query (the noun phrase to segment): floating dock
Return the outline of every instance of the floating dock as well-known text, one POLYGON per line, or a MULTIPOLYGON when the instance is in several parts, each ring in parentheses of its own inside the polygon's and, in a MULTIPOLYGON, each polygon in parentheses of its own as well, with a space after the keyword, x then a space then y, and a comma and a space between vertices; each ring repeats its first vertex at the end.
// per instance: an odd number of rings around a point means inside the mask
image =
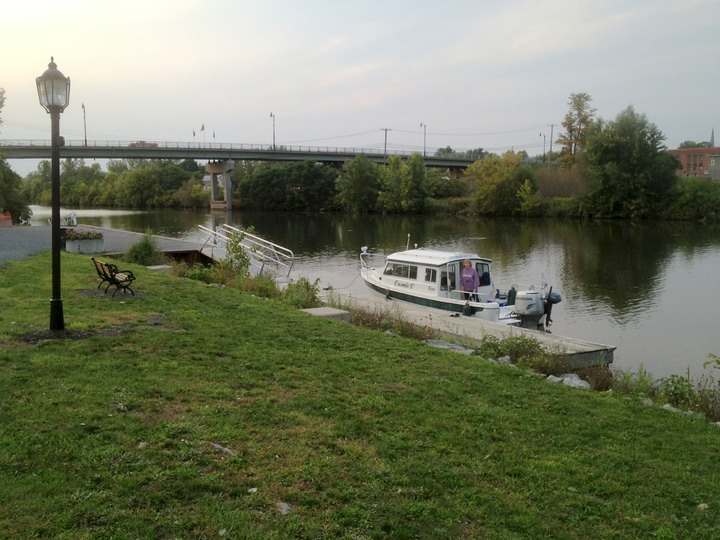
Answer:
POLYGON ((566 356, 575 369, 593 365, 613 363, 615 346, 599 344, 549 333, 496 323, 452 313, 444 310, 429 308, 397 300, 371 296, 358 295, 339 291, 327 291, 323 300, 342 307, 363 309, 372 312, 397 310, 405 320, 417 325, 430 327, 445 335, 452 336, 469 345, 479 345, 485 336, 493 336, 499 339, 503 339, 514 336, 523 336, 536 339, 547 352, 566 356))

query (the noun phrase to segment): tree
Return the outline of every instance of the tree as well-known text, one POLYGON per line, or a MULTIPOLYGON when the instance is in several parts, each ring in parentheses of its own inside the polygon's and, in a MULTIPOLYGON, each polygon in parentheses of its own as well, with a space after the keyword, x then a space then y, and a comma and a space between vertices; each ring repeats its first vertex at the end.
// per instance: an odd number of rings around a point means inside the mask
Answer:
POLYGON ((571 93, 568 103, 569 109, 562 123, 565 132, 559 135, 556 142, 563 147, 558 160, 566 166, 570 167, 575 163, 577 153, 585 149, 589 137, 595 124, 595 114, 596 110, 590 106, 591 96, 586 93, 571 93))
MULTIPOLYGON (((10 212, 13 222, 17 223, 29 217, 30 212, 24 190, 22 190, 21 179, 8 165, 5 159, 0 156, 0 213, 10 212)), ((5 100, 5 90, 0 87, 0 112, 2 112, 5 100)), ((0 127, 2 124, 2 118, 0 114, 0 127)))
POLYGON ((657 214, 665 196, 676 182, 677 160, 667 152, 663 142, 665 138, 661 131, 642 114, 637 114, 631 105, 619 114, 615 121, 603 125, 589 138, 587 150, 589 165, 588 171, 591 183, 589 195, 585 201, 585 214, 612 217, 648 217, 657 214))
POLYGON ((406 165, 399 156, 389 156, 386 166, 381 168, 380 173, 380 180, 381 186, 377 200, 379 209, 384 212, 393 213, 400 213, 403 209, 403 187, 406 182, 405 178, 408 173, 408 169, 406 165))
MULTIPOLYGON (((517 194, 525 181, 529 179, 532 190, 536 190, 532 170, 527 166, 520 166, 521 156, 512 152, 507 152, 502 157, 494 154, 486 156, 483 160, 475 162, 466 170, 466 176, 477 185, 476 198, 477 210, 480 214, 495 215, 512 215, 519 212, 521 202, 517 194)), ((521 191, 522 195, 527 196, 525 192, 521 191)))
POLYGON ((0 214, 10 212, 13 223, 17 223, 30 217, 31 213, 27 203, 27 200, 21 187, 21 177, 8 166, 6 160, 2 159, 0 162, 0 214))
POLYGON ((707 148, 711 147, 711 143, 706 141, 704 142, 697 142, 690 140, 686 140, 678 146, 678 149, 691 148, 707 148))
POLYGON ((407 164, 407 173, 404 179, 402 205, 405 211, 416 213, 422 213, 427 209, 429 202, 428 188, 426 176, 426 169, 423 157, 420 153, 416 152, 409 157, 407 164))
POLYGON ((380 188, 380 175, 378 166, 371 162, 366 155, 360 154, 353 159, 345 162, 342 173, 336 181, 339 204, 345 209, 351 212, 360 213, 374 211, 380 188))
POLYGON ((239 187, 239 196, 243 207, 261 210, 292 211, 318 211, 328 206, 332 201, 335 194, 334 189, 335 176, 331 169, 321 164, 309 161, 271 164, 264 163, 257 167, 249 174, 242 177, 239 187))

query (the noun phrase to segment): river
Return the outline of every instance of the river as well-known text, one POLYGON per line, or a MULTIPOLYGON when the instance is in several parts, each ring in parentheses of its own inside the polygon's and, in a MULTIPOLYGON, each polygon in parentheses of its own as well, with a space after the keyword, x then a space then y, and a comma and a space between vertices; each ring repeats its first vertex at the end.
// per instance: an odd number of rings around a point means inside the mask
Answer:
MULTIPOLYGON (((292 277, 319 278, 321 287, 332 287, 366 295, 366 287, 358 277, 358 255, 361 246, 368 246, 377 265, 381 265, 385 254, 405 248, 408 242, 419 246, 478 253, 493 260, 494 282, 506 287, 513 283, 538 284, 544 279, 562 294, 562 302, 553 308, 553 333, 616 346, 615 367, 637 371, 641 366, 657 378, 677 374, 700 378, 709 353, 720 354, 720 226, 689 223, 588 222, 548 220, 519 220, 422 216, 355 216, 331 214, 223 213, 166 209, 147 212, 130 212, 106 210, 77 210, 78 221, 85 224, 141 232, 150 229, 154 234, 200 241, 197 225, 213 228, 224 221, 239 227, 252 227, 258 235, 293 250, 297 258, 292 277)), ((50 209, 34 207, 34 222, 44 222, 50 209)), ((71 211, 62 209, 63 216, 71 211)))

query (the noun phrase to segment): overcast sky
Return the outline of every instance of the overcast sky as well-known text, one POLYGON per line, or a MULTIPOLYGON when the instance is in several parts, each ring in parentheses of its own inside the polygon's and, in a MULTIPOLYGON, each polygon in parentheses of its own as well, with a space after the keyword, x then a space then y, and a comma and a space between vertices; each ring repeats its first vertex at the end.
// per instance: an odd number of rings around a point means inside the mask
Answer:
MULTIPOLYGON (((422 151, 426 132, 428 152, 448 145, 455 149, 483 148, 497 153, 513 149, 541 155, 544 139, 549 147, 552 123, 557 138, 571 93, 588 92, 599 117, 610 121, 631 104, 665 134, 667 147, 674 148, 685 140, 708 141, 719 117, 720 2, 716 0, 443 0, 367 0, 363 2, 339 0, 126 0, 122 2, 21 0, 3 5, 0 38, 0 87, 7 90, 0 139, 50 139, 50 118, 38 103, 35 81, 54 55, 58 68, 71 79, 70 105, 61 117, 61 134, 67 139, 84 139, 82 103, 86 108, 87 140, 200 142, 272 144, 274 112, 277 145, 383 148, 386 131, 388 147, 422 151)), ((10 166, 23 175, 35 168, 17 159, 10 166)))

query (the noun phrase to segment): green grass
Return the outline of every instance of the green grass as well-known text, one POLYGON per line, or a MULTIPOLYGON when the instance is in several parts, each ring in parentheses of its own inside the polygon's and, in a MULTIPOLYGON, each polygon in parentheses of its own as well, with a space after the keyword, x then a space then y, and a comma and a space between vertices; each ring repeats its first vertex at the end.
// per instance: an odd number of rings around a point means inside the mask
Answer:
POLYGON ((98 291, 90 257, 62 253, 63 295, 68 339, 47 339, 51 285, 49 253, 0 268, 0 534, 9 538, 391 538, 662 538, 716 538, 720 536, 720 429, 706 422, 663 411, 616 395, 580 391, 547 383, 528 372, 429 347, 418 341, 307 315, 281 303, 121 263, 135 272, 137 297, 107 297, 98 291), (293 513, 281 516, 277 502, 292 504, 293 513))

